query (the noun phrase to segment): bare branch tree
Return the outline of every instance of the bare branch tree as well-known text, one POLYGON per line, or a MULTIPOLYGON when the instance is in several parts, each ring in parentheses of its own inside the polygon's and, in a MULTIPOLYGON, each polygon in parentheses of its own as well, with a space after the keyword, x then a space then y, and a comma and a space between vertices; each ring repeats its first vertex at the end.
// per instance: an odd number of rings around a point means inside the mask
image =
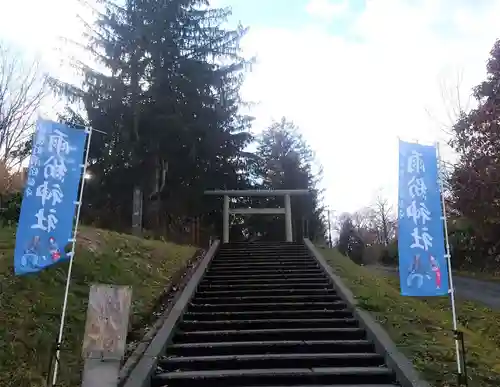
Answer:
POLYGON ((458 120, 464 113, 468 112, 471 107, 472 101, 472 95, 470 92, 465 98, 463 91, 463 70, 459 70, 455 72, 454 79, 451 81, 443 77, 439 78, 439 87, 441 103, 444 108, 445 119, 436 116, 429 108, 425 109, 430 119, 431 119, 438 125, 440 130, 448 137, 452 135, 452 128, 458 120))
POLYGON ((353 230, 356 234, 366 245, 370 245, 376 242, 378 238, 377 231, 374 226, 375 224, 375 214, 371 208, 363 208, 352 213, 343 213, 337 217, 334 223, 334 228, 337 232, 339 234, 345 222, 350 222, 353 230))
POLYGON ((28 64, 21 59, 21 55, 0 41, 0 163, 11 169, 19 165, 27 156, 27 146, 30 140, 36 112, 39 108, 45 95, 45 83, 46 77, 41 73, 38 63, 34 62, 28 64))
POLYGON ((386 198, 380 194, 378 194, 375 200, 374 207, 374 211, 376 215, 376 226, 379 231, 380 238, 380 242, 387 246, 392 238, 394 238, 395 234, 395 230, 396 224, 393 212, 394 212, 392 207, 386 198))
POLYGON ((370 246, 374 244, 378 244, 387 246, 396 236, 397 230, 397 221, 392 207, 387 199, 380 193, 371 207, 366 207, 352 213, 343 213, 336 217, 334 224, 335 231, 339 234, 346 222, 349 222, 354 232, 366 246, 370 246))

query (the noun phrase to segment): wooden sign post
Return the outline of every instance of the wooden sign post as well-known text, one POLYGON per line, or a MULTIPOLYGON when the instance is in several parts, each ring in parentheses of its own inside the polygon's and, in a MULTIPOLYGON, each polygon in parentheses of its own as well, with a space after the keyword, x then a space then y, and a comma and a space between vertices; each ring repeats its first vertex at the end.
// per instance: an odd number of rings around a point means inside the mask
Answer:
POLYGON ((132 292, 131 287, 97 284, 91 286, 90 291, 82 353, 85 362, 83 376, 82 387, 116 387, 122 358, 124 354, 127 334, 132 292))

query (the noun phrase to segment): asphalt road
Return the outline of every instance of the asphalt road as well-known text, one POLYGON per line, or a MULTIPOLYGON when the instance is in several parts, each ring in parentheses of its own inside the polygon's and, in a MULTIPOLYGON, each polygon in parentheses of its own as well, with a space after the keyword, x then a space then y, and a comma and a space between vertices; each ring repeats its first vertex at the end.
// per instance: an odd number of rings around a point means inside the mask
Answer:
MULTIPOLYGON (((453 280, 457 298, 468 300, 478 301, 493 309, 500 310, 500 283, 464 277, 454 275, 453 280)), ((398 273, 396 268, 383 266, 376 266, 376 269, 391 273, 397 275, 398 273)))

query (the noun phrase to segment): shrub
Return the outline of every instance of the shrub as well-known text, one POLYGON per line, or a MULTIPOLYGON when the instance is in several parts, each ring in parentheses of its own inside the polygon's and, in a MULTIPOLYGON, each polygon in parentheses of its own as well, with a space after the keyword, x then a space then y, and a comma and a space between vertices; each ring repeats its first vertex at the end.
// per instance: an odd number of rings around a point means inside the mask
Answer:
POLYGON ((384 246, 380 244, 376 243, 369 245, 367 245, 364 250, 363 260, 363 264, 367 265, 379 263, 384 250, 384 246))
POLYGON ((385 265, 389 265, 393 266, 398 264, 398 244, 397 240, 393 241, 389 245, 384 247, 381 253, 380 258, 381 263, 385 265))
POLYGON ((15 192, 1 197, 1 201, 0 220, 1 224, 6 225, 12 225, 17 223, 19 219, 22 200, 22 194, 19 192, 15 192))

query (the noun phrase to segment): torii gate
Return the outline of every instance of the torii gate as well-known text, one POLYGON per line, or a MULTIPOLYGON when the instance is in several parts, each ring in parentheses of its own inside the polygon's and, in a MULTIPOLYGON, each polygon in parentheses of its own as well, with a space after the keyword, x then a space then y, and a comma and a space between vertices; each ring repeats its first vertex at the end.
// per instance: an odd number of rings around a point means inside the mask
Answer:
POLYGON ((215 195, 224 197, 223 212, 223 243, 229 243, 229 214, 243 214, 247 215, 254 214, 285 214, 286 242, 293 242, 293 238, 291 206, 291 202, 290 197, 295 195, 305 195, 309 193, 309 190, 305 189, 296 189, 294 190, 221 190, 205 191, 205 195, 215 195), (231 209, 229 197, 251 197, 254 196, 284 196, 284 208, 241 208, 231 209))

